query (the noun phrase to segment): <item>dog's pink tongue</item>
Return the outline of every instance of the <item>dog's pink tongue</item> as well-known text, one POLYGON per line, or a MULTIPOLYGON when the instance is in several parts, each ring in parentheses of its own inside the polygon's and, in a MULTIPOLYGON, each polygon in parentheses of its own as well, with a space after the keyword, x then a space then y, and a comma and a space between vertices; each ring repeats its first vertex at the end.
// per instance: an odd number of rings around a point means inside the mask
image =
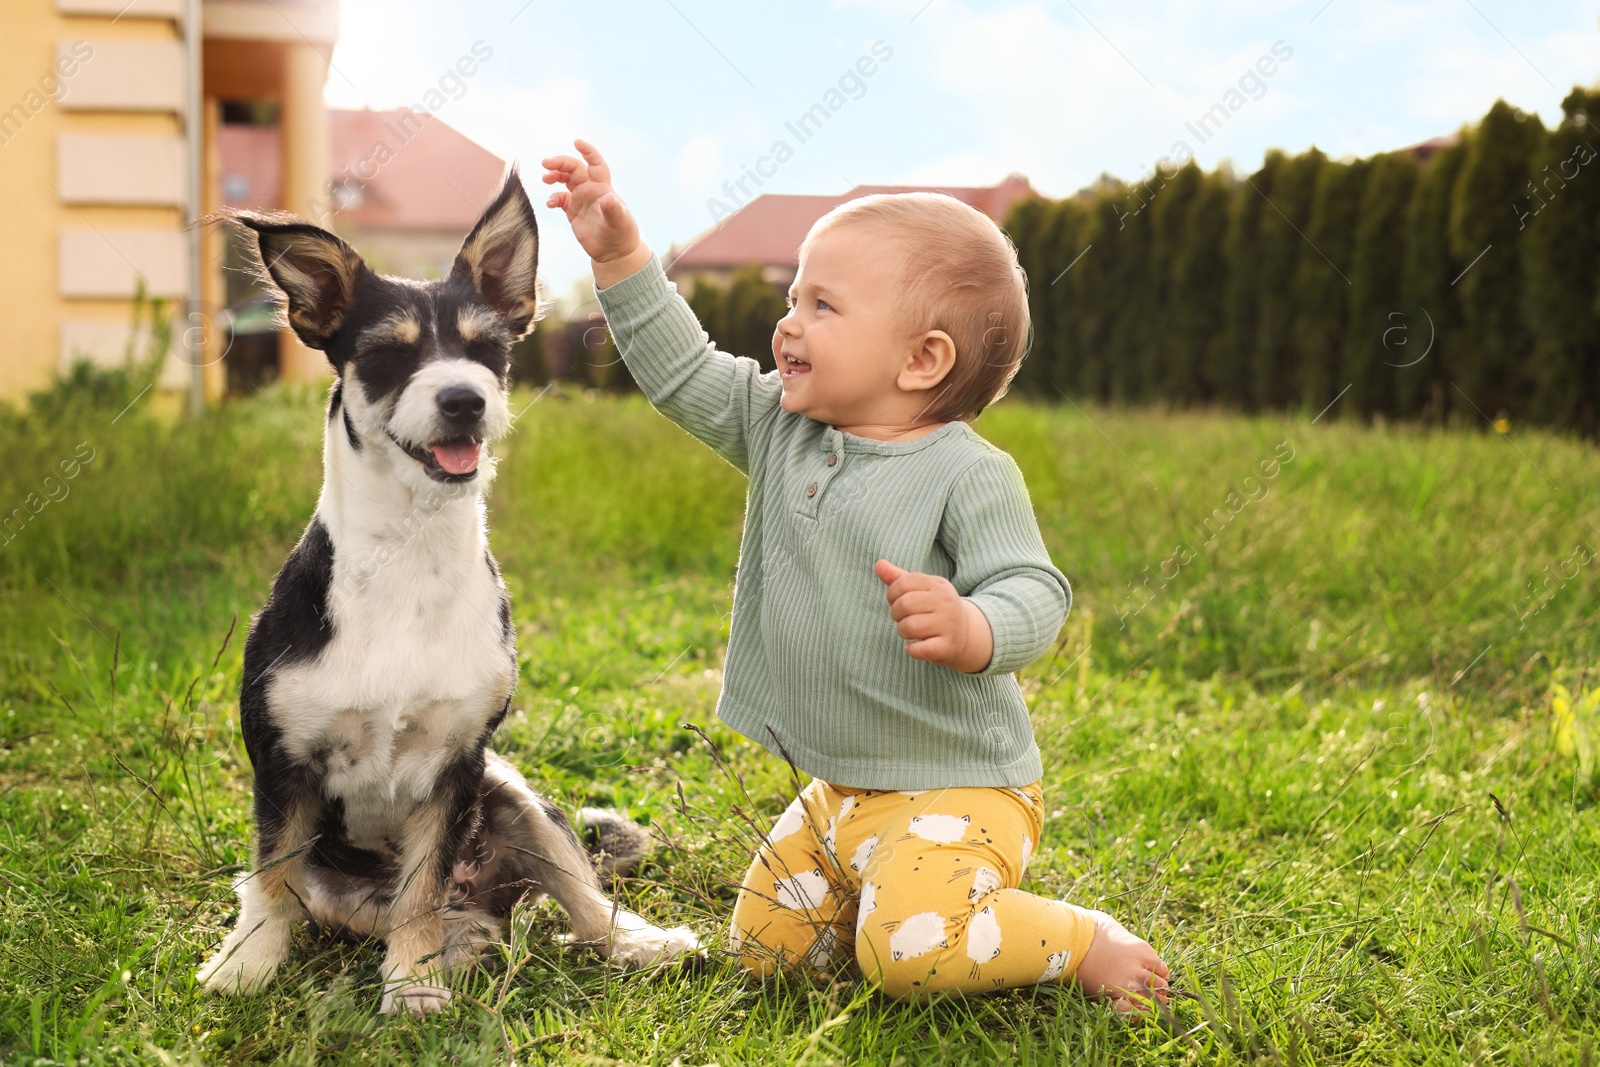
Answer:
POLYGON ((434 444, 431 449, 437 463, 448 473, 458 475, 472 472, 478 464, 480 445, 473 442, 434 444))

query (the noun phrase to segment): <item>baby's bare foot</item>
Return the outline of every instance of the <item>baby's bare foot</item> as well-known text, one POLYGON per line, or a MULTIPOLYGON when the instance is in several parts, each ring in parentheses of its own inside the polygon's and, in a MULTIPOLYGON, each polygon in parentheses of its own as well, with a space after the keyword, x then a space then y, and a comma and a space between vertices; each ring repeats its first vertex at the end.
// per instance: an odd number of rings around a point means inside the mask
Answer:
POLYGON ((1076 978, 1086 995, 1108 1001, 1118 1012, 1129 1013, 1145 1010, 1149 1005, 1134 997, 1155 999, 1166 1004, 1169 969, 1147 942, 1133 934, 1108 913, 1093 911, 1098 929, 1076 972, 1076 978))

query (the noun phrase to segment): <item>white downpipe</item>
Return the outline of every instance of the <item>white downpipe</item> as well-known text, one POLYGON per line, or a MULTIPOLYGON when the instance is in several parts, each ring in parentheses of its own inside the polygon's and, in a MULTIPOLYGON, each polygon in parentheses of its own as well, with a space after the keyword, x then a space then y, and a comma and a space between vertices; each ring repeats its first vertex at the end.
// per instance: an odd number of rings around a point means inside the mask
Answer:
POLYGON ((203 211, 203 162, 205 126, 202 91, 202 33, 201 0, 186 0, 184 18, 187 67, 186 104, 186 130, 188 177, 188 212, 189 303, 185 310, 182 340, 190 366, 189 415, 196 420, 203 414, 205 403, 205 343, 208 331, 215 327, 201 304, 202 282, 202 233, 194 223, 203 211))

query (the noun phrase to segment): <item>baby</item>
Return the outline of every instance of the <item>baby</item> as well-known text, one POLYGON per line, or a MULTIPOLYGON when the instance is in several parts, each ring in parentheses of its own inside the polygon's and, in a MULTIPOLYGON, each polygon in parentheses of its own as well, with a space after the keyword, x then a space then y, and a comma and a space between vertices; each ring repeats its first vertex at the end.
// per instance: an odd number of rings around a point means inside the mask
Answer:
POLYGON ((816 222, 799 248, 799 269, 771 343, 776 372, 715 349, 647 246, 596 148, 577 139, 580 155, 545 158, 544 182, 561 184, 546 203, 564 211, 592 266, 598 297, 620 352, 652 405, 749 476, 749 487, 719 717, 813 777, 767 835, 745 876, 732 916, 731 949, 758 976, 802 967, 826 973, 853 955, 865 977, 889 995, 919 1000, 939 991, 979 992, 1041 982, 1076 983, 1126 1012, 1166 998, 1167 967, 1149 945, 1104 913, 1018 890, 1043 822, 1040 755, 1014 673, 1050 647, 1070 606, 1070 586, 1046 552, 1018 466, 971 428, 970 421, 1006 391, 1031 337, 1025 280, 1010 243, 990 219, 951 197, 926 193, 867 196, 842 204, 816 222))

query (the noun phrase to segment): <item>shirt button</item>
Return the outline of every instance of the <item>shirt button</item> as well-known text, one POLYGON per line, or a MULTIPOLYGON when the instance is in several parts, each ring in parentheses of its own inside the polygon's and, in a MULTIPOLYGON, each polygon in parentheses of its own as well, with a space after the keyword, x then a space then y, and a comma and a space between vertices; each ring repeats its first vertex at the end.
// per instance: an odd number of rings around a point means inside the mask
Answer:
POLYGON ((837 453, 830 453, 827 458, 826 462, 828 467, 832 467, 836 465, 838 458, 837 453))
POLYGON ((813 482, 806 487, 806 497, 814 497, 818 488, 817 484, 813 482))

